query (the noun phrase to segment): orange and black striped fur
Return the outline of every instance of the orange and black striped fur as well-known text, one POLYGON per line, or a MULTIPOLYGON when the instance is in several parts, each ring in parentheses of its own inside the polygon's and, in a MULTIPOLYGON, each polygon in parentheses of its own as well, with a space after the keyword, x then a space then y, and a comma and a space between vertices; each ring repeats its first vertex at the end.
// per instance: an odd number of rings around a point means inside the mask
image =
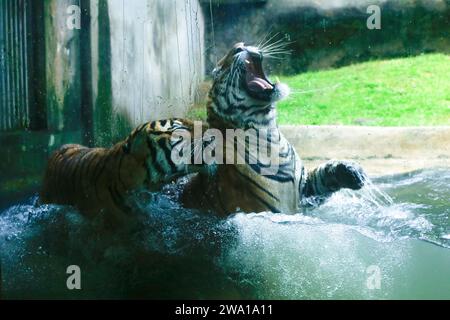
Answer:
MULTIPOLYGON (((341 161, 333 161, 326 163, 308 174, 303 166, 300 158, 292 146, 278 129, 275 102, 287 96, 289 89, 283 84, 270 82, 263 71, 262 62, 264 55, 269 49, 247 46, 238 42, 218 64, 213 73, 213 84, 209 93, 208 110, 208 126, 220 130, 224 135, 228 129, 254 130, 259 134, 263 132, 270 132, 270 143, 277 151, 279 166, 278 171, 272 174, 262 174, 266 164, 258 160, 254 165, 248 162, 241 164, 219 164, 216 172, 213 176, 198 175, 185 188, 183 198, 184 206, 211 209, 225 216, 237 211, 244 212, 258 212, 267 211, 289 213, 299 212, 302 206, 320 204, 334 192, 342 188, 360 189, 364 183, 365 174, 359 166, 353 163, 341 161)), ((246 146, 246 155, 252 151, 246 146)))
MULTIPOLYGON (((194 139, 187 140, 193 131, 193 123, 187 120, 179 119, 171 119, 146 123, 138 127, 123 141, 110 148, 89 148, 79 145, 64 145, 50 157, 44 179, 40 197, 41 203, 49 203, 74 206, 84 213, 93 214, 103 210, 113 216, 119 216, 130 209, 127 205, 127 198, 132 191, 142 188, 157 189, 162 185, 178 177, 189 173, 210 170, 207 166, 191 164, 187 161, 176 163, 172 160, 171 153, 174 149, 181 150, 185 143, 191 143, 192 150, 199 141, 194 139)), ((191 152, 187 157, 191 157, 195 154, 191 152)))

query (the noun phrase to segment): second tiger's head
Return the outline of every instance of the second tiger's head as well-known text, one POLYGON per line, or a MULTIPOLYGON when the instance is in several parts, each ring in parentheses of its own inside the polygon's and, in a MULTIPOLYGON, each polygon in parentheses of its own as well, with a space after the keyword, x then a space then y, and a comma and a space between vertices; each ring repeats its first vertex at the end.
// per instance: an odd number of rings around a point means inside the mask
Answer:
POLYGON ((214 146, 214 140, 209 137, 201 134, 207 130, 207 126, 201 123, 195 124, 191 121, 184 119, 170 119, 150 122, 140 126, 134 130, 132 134, 128 137, 123 147, 124 152, 144 162, 147 170, 148 178, 152 183, 166 183, 176 178, 187 174, 201 172, 211 174, 215 169, 215 164, 204 161, 202 152, 205 148, 214 146))

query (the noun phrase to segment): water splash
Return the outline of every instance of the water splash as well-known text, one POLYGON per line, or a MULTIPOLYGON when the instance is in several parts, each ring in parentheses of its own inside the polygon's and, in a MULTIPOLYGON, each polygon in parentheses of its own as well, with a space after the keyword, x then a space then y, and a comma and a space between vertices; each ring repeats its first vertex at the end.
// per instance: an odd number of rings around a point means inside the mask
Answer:
POLYGON ((285 298, 326 299, 355 298, 359 299, 424 297, 439 298, 450 298, 450 283, 448 275, 450 251, 442 247, 449 247, 450 239, 448 196, 450 192, 450 171, 436 170, 379 179, 359 191, 344 190, 333 195, 323 206, 309 211, 304 215, 290 215, 267 213, 239 214, 223 219, 197 211, 183 209, 174 199, 179 187, 170 188, 163 193, 142 195, 141 213, 137 217, 137 222, 116 233, 105 232, 100 221, 89 221, 71 207, 49 206, 35 206, 32 199, 26 203, 12 207, 0 214, 0 253, 2 264, 4 297, 9 298, 211 298, 285 298), (83 292, 68 291, 65 286, 67 265, 78 264, 83 272, 83 292), (382 290, 370 290, 367 286, 367 268, 372 265, 379 266, 382 276, 382 290), (418 240, 423 239, 438 246, 418 240))

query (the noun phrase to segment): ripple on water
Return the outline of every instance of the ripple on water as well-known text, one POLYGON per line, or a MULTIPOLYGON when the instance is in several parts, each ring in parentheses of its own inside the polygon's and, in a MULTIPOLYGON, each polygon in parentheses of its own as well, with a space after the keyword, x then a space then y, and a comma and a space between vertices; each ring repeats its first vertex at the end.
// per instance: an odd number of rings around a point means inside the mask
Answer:
POLYGON ((71 208, 58 206, 34 206, 32 201, 9 208, 0 215, 0 247, 5 297, 47 297, 74 298, 108 297, 117 298, 142 297, 177 298, 304 298, 308 299, 347 298, 396 298, 420 296, 423 291, 430 297, 449 297, 450 284, 437 277, 446 274, 435 269, 448 270, 450 251, 437 246, 449 247, 450 233, 448 219, 450 212, 443 203, 448 199, 450 175, 445 172, 424 171, 411 176, 392 177, 376 181, 361 191, 343 191, 335 194, 322 206, 302 214, 291 215, 267 213, 233 215, 227 219, 222 219, 193 210, 182 209, 169 193, 147 195, 152 199, 152 204, 142 203, 137 222, 116 233, 100 232, 102 220, 90 221, 71 208), (66 266, 77 263, 83 270, 84 291, 77 293, 65 289, 66 266), (374 265, 379 268, 382 278, 382 290, 368 289, 368 267, 374 265), (416 196, 417 192, 433 194, 437 199, 424 203, 416 196), (439 246, 425 244, 417 239, 425 240, 439 246), (443 184, 435 179, 445 179, 443 184))

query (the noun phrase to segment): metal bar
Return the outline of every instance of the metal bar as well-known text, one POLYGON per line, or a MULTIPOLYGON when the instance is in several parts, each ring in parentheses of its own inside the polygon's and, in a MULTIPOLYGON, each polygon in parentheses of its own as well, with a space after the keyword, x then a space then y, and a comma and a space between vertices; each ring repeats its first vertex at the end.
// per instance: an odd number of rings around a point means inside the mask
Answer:
POLYGON ((14 47, 15 59, 14 70, 16 82, 15 98, 16 100, 16 129, 22 128, 23 112, 23 107, 21 101, 21 76, 20 46, 21 41, 20 34, 20 27, 19 29, 20 22, 19 15, 20 17, 19 4, 19 0, 14 0, 14 32, 15 36, 14 47))
POLYGON ((13 28, 14 40, 13 44, 14 60, 13 70, 14 74, 15 84, 15 88, 14 93, 16 105, 15 106, 15 129, 21 128, 21 123, 22 117, 20 101, 20 66, 19 47, 20 39, 18 29, 18 23, 19 25, 18 16, 18 1, 16 0, 13 3, 13 28))
POLYGON ((3 41, 4 45, 4 96, 5 106, 4 104, 5 118, 4 116, 5 123, 4 130, 8 129, 9 110, 8 91, 8 61, 7 63, 8 56, 7 45, 8 41, 7 24, 8 18, 7 7, 7 3, 6 1, 2 1, 2 5, 3 19, 2 23, 4 32, 4 37, 3 41))
POLYGON ((19 35, 20 39, 19 46, 20 67, 18 71, 19 71, 20 86, 20 91, 19 98, 20 96, 21 116, 21 128, 27 128, 28 112, 26 103, 26 99, 24 87, 26 76, 25 62, 24 47, 25 38, 23 33, 24 29, 24 21, 23 16, 24 4, 24 0, 19 0, 18 7, 18 19, 19 35))
POLYGON ((29 99, 28 80, 29 76, 28 67, 28 35, 27 37, 28 25, 27 12, 29 11, 28 0, 24 0, 23 3, 23 16, 22 14, 23 22, 23 56, 24 66, 23 70, 24 74, 23 76, 24 84, 24 102, 26 106, 26 127, 29 128, 30 126, 30 112, 29 99))
POLYGON ((5 23, 6 39, 7 37, 6 46, 6 65, 7 85, 6 89, 7 103, 7 115, 8 113, 7 119, 8 121, 6 129, 8 130, 12 128, 12 123, 11 119, 12 117, 13 103, 11 97, 12 86, 11 64, 11 51, 10 49, 12 41, 11 40, 11 9, 10 2, 6 0, 5 9, 6 16, 5 23))
MULTIPOLYGON (((0 131, 5 131, 19 129, 26 129, 30 128, 31 113, 38 110, 31 110, 31 99, 30 94, 32 59, 36 56, 34 52, 30 52, 33 48, 32 43, 33 39, 30 33, 33 30, 31 14, 32 8, 29 0, 0 0, 0 113, 0 131)), ((42 0, 35 0, 36 3, 42 3, 42 0)), ((36 74, 34 78, 39 78, 36 74)))
POLYGON ((16 92, 18 104, 18 127, 25 128, 24 124, 26 115, 23 100, 23 96, 22 87, 23 89, 22 78, 23 65, 22 56, 22 45, 23 37, 22 39, 21 14, 21 6, 22 0, 16 0, 16 17, 15 15, 16 23, 16 50, 17 64, 16 66, 17 88, 16 92))
POLYGON ((6 117, 5 86, 5 74, 6 70, 5 63, 5 56, 4 58, 5 52, 5 29, 3 24, 4 20, 4 12, 3 8, 4 0, 0 0, 0 130, 4 130, 6 126, 6 117))
POLYGON ((11 12, 10 21, 10 27, 11 41, 9 51, 10 49, 11 57, 10 65, 11 75, 11 84, 12 88, 11 92, 12 98, 12 118, 11 116, 12 124, 12 129, 16 129, 17 125, 17 116, 18 118, 17 112, 18 107, 16 91, 17 89, 17 75, 16 77, 17 60, 15 46, 16 42, 15 21, 15 14, 16 16, 15 7, 15 1, 10 1, 10 14, 11 12))
POLYGON ((17 129, 18 119, 18 110, 17 87, 17 71, 16 73, 17 65, 17 56, 16 47, 17 41, 16 34, 16 10, 15 6, 17 1, 10 1, 11 7, 11 17, 10 21, 11 25, 11 43, 10 47, 11 57, 11 64, 10 66, 12 78, 12 90, 11 92, 13 104, 12 123, 12 129, 17 129))
MULTIPOLYGON (((33 113, 38 113, 38 109, 31 107, 35 104, 33 82, 36 81, 45 83, 45 79, 42 78, 45 73, 41 74, 40 71, 46 66, 39 66, 39 74, 33 74, 33 63, 34 59, 42 60, 43 51, 35 52, 33 44, 34 38, 32 34, 34 20, 31 14, 39 14, 38 21, 43 19, 41 9, 37 13, 33 12, 34 7, 42 8, 43 0, 0 0, 0 131, 6 131, 20 129, 28 129, 32 127, 32 118, 39 118, 39 115, 33 115, 33 113)), ((43 37, 43 31, 39 31, 39 35, 43 37)), ((42 21, 37 25, 44 26, 42 21)), ((42 37, 37 40, 43 42, 42 37)), ((35 90, 42 90, 40 86, 35 90)), ((45 108, 42 104, 41 108, 45 108)), ((45 128, 45 124, 41 126, 45 128)))

